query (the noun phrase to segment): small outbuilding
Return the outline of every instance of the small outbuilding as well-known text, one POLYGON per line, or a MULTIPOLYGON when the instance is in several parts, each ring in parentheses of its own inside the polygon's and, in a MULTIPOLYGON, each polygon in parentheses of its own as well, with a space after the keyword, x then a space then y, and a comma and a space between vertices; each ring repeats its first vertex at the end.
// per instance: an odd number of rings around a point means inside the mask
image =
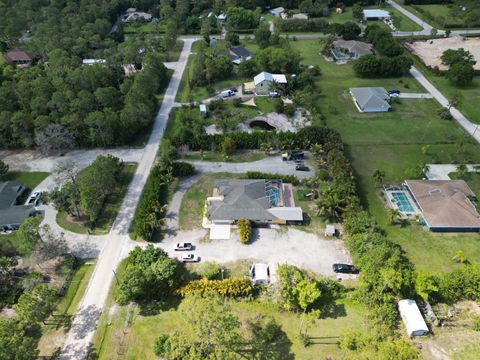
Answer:
POLYGON ((287 84, 287 77, 283 74, 273 74, 266 72, 262 72, 257 75, 254 78, 255 87, 255 91, 257 95, 268 95, 271 90, 271 86, 273 82, 280 84, 287 84))
POLYGON ((419 309, 415 301, 410 299, 405 299, 398 302, 398 306, 400 315, 406 327, 407 333, 409 337, 418 336, 424 336, 429 334, 429 330, 419 309))
POLYGON ((86 65, 91 66, 97 64, 106 64, 106 60, 104 59, 83 59, 82 61, 82 65, 86 65))
POLYGON ((330 237, 335 236, 336 232, 335 226, 331 224, 327 224, 326 226, 325 235, 326 236, 330 237))
POLYGON ((271 15, 279 17, 280 16, 285 12, 285 11, 284 7, 276 7, 278 8, 271 9, 270 12, 271 15))
POLYGON ((200 112, 203 117, 206 117, 208 115, 207 108, 205 104, 200 104, 199 107, 200 112))
POLYGON ((251 265, 249 272, 252 280, 253 285, 266 285, 275 282, 276 265, 272 263, 268 264, 262 263, 255 263, 251 265))

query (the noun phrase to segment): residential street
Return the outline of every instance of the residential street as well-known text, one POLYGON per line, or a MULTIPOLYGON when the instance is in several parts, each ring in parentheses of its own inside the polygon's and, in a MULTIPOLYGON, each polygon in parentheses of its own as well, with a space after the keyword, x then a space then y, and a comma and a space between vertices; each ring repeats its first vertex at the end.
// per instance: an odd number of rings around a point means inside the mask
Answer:
POLYGON ((175 97, 190 53, 193 40, 185 40, 180 57, 167 89, 161 106, 156 118, 152 132, 147 145, 144 150, 135 174, 105 244, 98 257, 96 266, 74 318, 59 359, 86 359, 95 331, 97 322, 101 314, 114 274, 113 272, 117 267, 122 258, 126 256, 131 248, 128 231, 137 204, 149 173, 154 163, 158 146, 164 132, 170 111, 175 106, 175 97))
MULTIPOLYGON (((448 108, 449 102, 445 96, 430 82, 426 78, 422 73, 412 66, 410 70, 410 74, 437 100, 442 106, 448 108)), ((454 107, 451 107, 450 112, 457 121, 468 133, 474 137, 476 141, 480 143, 480 133, 478 130, 479 124, 474 124, 462 114, 459 110, 454 107)))

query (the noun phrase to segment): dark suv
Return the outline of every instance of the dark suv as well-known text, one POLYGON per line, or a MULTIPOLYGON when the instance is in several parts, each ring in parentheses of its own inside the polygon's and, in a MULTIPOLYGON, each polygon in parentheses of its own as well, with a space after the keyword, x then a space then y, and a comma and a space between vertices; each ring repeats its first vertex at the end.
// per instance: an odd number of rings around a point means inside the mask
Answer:
POLYGON ((353 265, 348 264, 336 263, 337 264, 333 264, 332 268, 335 273, 358 274, 359 272, 359 270, 353 265))

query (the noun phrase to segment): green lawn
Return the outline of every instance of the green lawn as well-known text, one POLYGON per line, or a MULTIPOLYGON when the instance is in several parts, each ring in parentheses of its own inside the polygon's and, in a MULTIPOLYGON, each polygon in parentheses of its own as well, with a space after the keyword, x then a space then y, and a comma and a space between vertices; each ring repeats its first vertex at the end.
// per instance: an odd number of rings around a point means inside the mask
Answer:
MULTIPOLYGON (((138 305, 119 306, 114 300, 117 286, 114 282, 110 290, 105 309, 100 318, 94 340, 94 348, 99 359, 114 359, 121 356, 127 359, 135 359, 152 360, 157 359, 153 352, 153 345, 156 338, 161 334, 168 334, 178 329, 182 329, 183 320, 177 310, 180 299, 170 299, 156 312, 151 315, 141 314, 138 305)), ((283 311, 279 311, 276 305, 265 300, 239 301, 227 300, 233 311, 241 320, 253 317, 258 314, 273 315, 280 324, 288 340, 284 345, 294 357, 284 354, 287 359, 293 358, 305 360, 313 360, 327 358, 342 359, 342 353, 337 346, 337 342, 344 331, 351 329, 367 329, 366 307, 350 299, 348 295, 344 298, 337 300, 330 313, 324 313, 309 330, 309 335, 312 340, 312 344, 306 348, 301 344, 298 336, 301 320, 299 314, 283 311)), ((123 261, 116 273, 120 274, 126 266, 123 261)), ((232 273, 228 267, 225 273, 232 273)))
POLYGON ((398 31, 407 31, 405 32, 412 31, 418 31, 422 30, 422 27, 404 15, 396 9, 392 7, 388 7, 384 9, 392 14, 394 24, 398 31))
MULTIPOLYGON (((56 315, 64 314, 70 316, 74 315, 79 303, 83 296, 95 266, 94 262, 90 260, 84 259, 74 273, 72 279, 64 296, 61 297, 53 313, 56 315)), ((38 347, 40 352, 39 356, 51 356, 57 347, 61 347, 65 338, 66 330, 63 326, 49 325, 44 325, 42 336, 39 342, 38 347)))
POLYGON ((417 268, 435 272, 447 271, 458 266, 451 259, 457 250, 463 250, 470 258, 472 262, 480 262, 480 234, 442 234, 426 232, 419 225, 412 225, 402 228, 388 224, 385 205, 371 176, 376 169, 383 169, 386 173, 385 183, 399 183, 416 173, 413 169, 423 163, 480 163, 480 147, 458 127, 455 122, 440 120, 436 114, 440 106, 433 100, 424 100, 402 99, 392 104, 393 110, 387 113, 363 114, 357 111, 347 91, 349 87, 364 86, 383 86, 388 89, 397 89, 410 92, 425 92, 411 77, 388 79, 358 79, 353 72, 351 64, 339 65, 327 62, 319 54, 319 41, 298 41, 291 44, 302 53, 306 65, 319 65, 323 73, 317 82, 321 91, 318 97, 318 102, 321 112, 325 117, 326 125, 339 131, 347 147, 348 154, 351 159, 358 178, 359 191, 364 204, 380 225, 385 228, 390 239, 401 245, 417 268), (423 145, 430 145, 425 155, 421 150, 423 145), (466 143, 463 147, 457 144, 466 143), (427 253, 429 261, 425 261, 427 253))
MULTIPOLYGON (((132 179, 136 169, 137 164, 126 164, 122 170, 120 177, 119 186, 107 198, 97 221, 96 226, 92 231, 93 235, 107 234, 110 230, 112 224, 115 219, 131 180, 132 179)), ((65 229, 76 233, 85 234, 87 233, 87 224, 78 222, 78 223, 70 221, 65 212, 58 212, 56 219, 58 224, 65 229)))
MULTIPOLYGON (((263 159, 268 156, 264 152, 258 151, 238 151, 234 154, 228 157, 228 162, 238 163, 257 161, 263 159)), ((221 162, 225 161, 223 155, 218 152, 206 151, 202 152, 191 152, 187 154, 184 158, 185 160, 194 161, 200 160, 204 161, 221 162)))
POLYGON ((443 95, 448 99, 452 99, 455 94, 460 94, 461 98, 461 102, 458 107, 466 117, 475 123, 480 123, 480 108, 477 103, 480 96, 480 76, 475 76, 471 85, 464 87, 458 87, 453 85, 443 76, 437 76, 432 74, 418 58, 414 57, 415 66, 421 71, 428 80, 434 84, 443 95))
POLYGON ((201 177, 185 194, 182 201, 179 214, 179 226, 180 230, 190 230, 201 227, 204 208, 206 198, 212 194, 214 181, 218 179, 241 178, 242 174, 222 173, 217 173, 213 174, 206 174, 201 177))
POLYGON ((0 178, 0 181, 12 181, 20 183, 24 185, 27 189, 31 191, 45 179, 50 173, 44 172, 22 172, 12 171, 7 173, 7 174, 0 178))
POLYGON ((446 25, 453 24, 459 24, 467 27, 465 21, 459 14, 455 14, 449 6, 442 4, 413 5, 401 5, 427 23, 436 28, 441 29, 445 29, 446 25), (429 14, 430 16, 426 15, 425 13, 429 14))
POLYGON ((167 24, 156 24, 152 22, 144 23, 138 22, 140 23, 135 23, 125 24, 123 27, 123 32, 126 34, 132 34, 153 33, 151 32, 160 33, 164 33, 165 31, 165 25, 167 24))

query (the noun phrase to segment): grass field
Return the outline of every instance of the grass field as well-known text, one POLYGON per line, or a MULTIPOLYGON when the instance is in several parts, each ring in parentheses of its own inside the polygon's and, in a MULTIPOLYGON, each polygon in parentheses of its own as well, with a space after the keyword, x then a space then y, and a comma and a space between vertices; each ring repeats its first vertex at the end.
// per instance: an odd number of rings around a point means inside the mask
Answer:
MULTIPOLYGON (((122 170, 120 177, 119 186, 107 198, 97 221, 96 226, 90 233, 97 235, 109 233, 112 224, 117 214, 130 182, 133 177, 137 164, 126 164, 122 170)), ((65 229, 76 233, 85 234, 87 233, 87 227, 85 224, 72 222, 68 219, 67 214, 63 212, 58 212, 56 219, 58 224, 65 229)))
POLYGON ((413 5, 406 5, 400 4, 408 10, 432 26, 439 29, 445 29, 446 25, 451 24, 463 24, 466 28, 467 25, 462 17, 457 16, 452 10, 451 8, 446 5, 442 4, 413 5), (431 17, 424 14, 425 12, 431 15, 431 17), (420 8, 420 11, 416 10, 420 8))
MULTIPOLYGON (((75 271, 69 286, 64 296, 59 301, 53 313, 56 315, 64 314, 70 316, 74 315, 87 286, 91 275, 94 269, 94 263, 89 260, 82 260, 82 264, 75 271)), ((43 325, 43 333, 38 346, 40 352, 39 356, 51 356, 57 347, 61 347, 65 338, 65 329, 63 326, 49 325, 43 325)))
MULTIPOLYGON (((137 359, 152 360, 157 359, 153 352, 153 343, 160 334, 168 334, 178 329, 182 330, 183 320, 177 310, 180 299, 170 299, 157 312, 150 315, 142 315, 137 305, 120 306, 114 302, 117 285, 113 283, 105 308, 99 321, 98 328, 94 341, 94 348, 99 359, 115 359, 120 356, 129 359, 137 359)), ((337 300, 331 312, 323 314, 309 330, 309 335, 314 343, 305 348, 299 340, 298 333, 302 321, 298 314, 278 310, 277 306, 267 301, 256 300, 243 302, 228 300, 233 312, 242 320, 253 317, 257 314, 273 315, 281 326, 286 335, 287 341, 284 346, 289 350, 289 354, 285 353, 285 359, 315 360, 321 358, 342 358, 342 354, 337 345, 340 336, 344 331, 352 329, 366 329, 366 308, 350 299, 347 297, 337 300)), ((123 261, 116 273, 121 273, 126 265, 123 261)), ((232 273, 229 268, 225 272, 232 273)))
POLYGON ((372 178, 372 174, 377 168, 386 171, 385 183, 398 183, 418 172, 413 169, 424 163, 476 163, 480 161, 480 148, 453 122, 440 120, 436 114, 439 106, 434 100, 415 100, 401 99, 399 103, 393 102, 393 111, 387 113, 369 114, 362 114, 358 112, 346 90, 351 87, 362 86, 381 86, 411 92, 425 92, 411 77, 388 79, 360 79, 355 76, 351 65, 338 65, 326 62, 318 53, 319 49, 318 41, 306 41, 291 42, 302 54, 306 65, 319 65, 323 74, 318 81, 318 85, 321 90, 318 100, 319 107, 325 118, 326 125, 339 131, 347 147, 348 154, 351 159, 358 178, 358 186, 363 203, 381 226, 385 228, 390 239, 403 247, 409 257, 418 268, 434 272, 448 271, 458 266, 451 259, 457 250, 462 250, 469 255, 472 262, 480 262, 480 234, 435 234, 427 232, 417 225, 411 225, 404 228, 388 225, 387 212, 380 192, 372 178), (424 155, 421 148, 425 145, 430 145, 428 150, 424 155), (429 261, 425 262, 426 253, 429 261))
POLYGON ((165 31, 166 24, 156 24, 152 22, 144 23, 138 22, 140 23, 133 23, 125 24, 123 27, 123 32, 126 34, 132 34, 153 33, 151 32, 160 33, 164 33, 165 31))
POLYGON ((477 199, 480 199, 480 175, 479 173, 469 172, 466 173, 462 176, 455 172, 454 173, 450 173, 449 176, 452 179, 461 179, 465 180, 465 181, 473 192, 474 192, 477 197, 477 199))
POLYGON ((405 32, 412 31, 418 31, 422 30, 422 27, 404 15, 396 9, 392 7, 388 7, 384 9, 392 14, 394 24, 398 31, 407 31, 405 32))
POLYGON ((242 178, 242 174, 222 173, 217 173, 213 174, 206 174, 201 177, 185 194, 182 201, 179 214, 179 226, 180 230, 190 230, 201 227, 204 208, 206 198, 212 194, 214 181, 218 179, 242 178))

